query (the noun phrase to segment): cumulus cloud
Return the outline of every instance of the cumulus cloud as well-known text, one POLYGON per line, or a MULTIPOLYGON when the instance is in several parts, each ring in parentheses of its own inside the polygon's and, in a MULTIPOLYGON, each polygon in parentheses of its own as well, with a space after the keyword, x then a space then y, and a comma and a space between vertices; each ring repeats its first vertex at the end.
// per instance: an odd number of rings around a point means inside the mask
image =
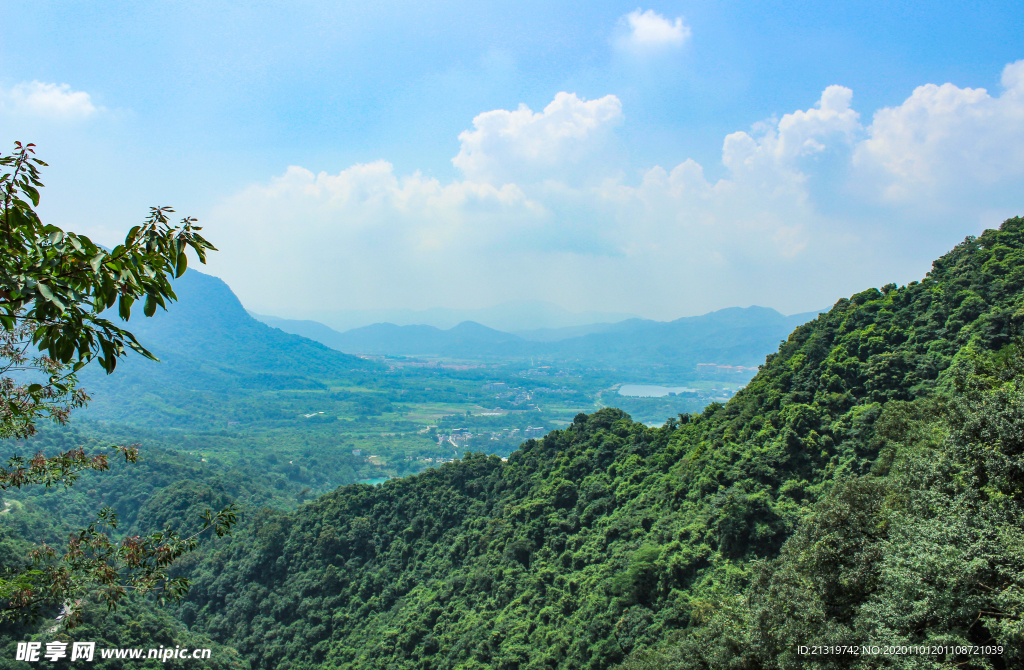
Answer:
POLYGON ((495 110, 476 116, 453 161, 464 177, 446 184, 418 173, 398 176, 386 161, 352 166, 336 174, 315 174, 298 166, 227 199, 207 219, 212 238, 233 240, 213 261, 252 309, 298 316, 316 309, 371 307, 490 306, 510 299, 543 298, 581 309, 639 311, 656 318, 672 318, 734 304, 765 304, 792 311, 824 306, 867 285, 917 278, 949 243, 976 230, 963 213, 988 211, 974 193, 987 187, 1019 199, 1024 163, 1024 61, 1006 66, 1002 92, 995 98, 983 90, 929 85, 918 88, 899 106, 877 111, 866 128, 854 107, 851 89, 830 85, 812 106, 728 135, 722 143, 723 179, 709 180, 702 165, 688 158, 669 170, 656 165, 630 180, 614 152, 614 127, 623 119, 620 101, 614 95, 590 101, 560 92, 542 112, 495 110), (901 203, 926 201, 929 208, 915 220, 901 203), (855 214, 861 200, 879 203, 872 217, 855 214), (923 220, 936 235, 922 240, 917 227, 923 220))
POLYGON ((54 120, 74 120, 83 119, 93 115, 103 109, 93 104, 91 97, 88 93, 81 91, 73 91, 68 84, 45 83, 37 81, 20 83, 7 90, 0 89, 0 109, 8 113, 54 120))
POLYGON ((632 50, 648 50, 682 46, 691 38, 691 29, 685 22, 683 17, 678 17, 673 20, 668 19, 652 10, 642 11, 639 8, 621 18, 628 31, 619 41, 620 47, 632 50))
POLYGON ((523 103, 516 111, 496 110, 483 113, 473 119, 473 130, 466 130, 459 135, 461 146, 458 155, 451 161, 471 180, 498 183, 517 180, 536 181, 551 177, 564 178, 569 171, 579 169, 585 160, 601 151, 610 131, 622 118, 621 101, 612 94, 595 100, 586 101, 571 93, 560 92, 542 112, 534 113, 523 103))
POLYGON ((761 132, 756 137, 745 131, 739 131, 726 136, 723 146, 723 164, 731 171, 733 179, 742 182, 772 183, 774 188, 797 192, 805 178, 799 159, 823 152, 829 145, 853 143, 860 128, 859 116, 850 106, 853 91, 842 86, 834 85, 827 88, 813 108, 786 114, 776 124, 758 123, 761 132))
POLYGON ((543 208, 528 199, 515 184, 498 186, 468 181, 445 184, 417 173, 400 177, 386 161, 351 166, 337 174, 316 174, 295 165, 265 184, 256 184, 225 200, 207 218, 209 229, 233 243, 216 261, 226 261, 228 269, 246 276, 245 284, 267 298, 281 295, 280 277, 294 277, 292 303, 308 308, 348 300, 366 300, 365 307, 405 284, 404 298, 414 300, 440 290, 472 289, 466 283, 474 273, 482 277, 491 258, 482 256, 480 251, 517 245, 517 237, 528 236, 545 215, 543 208), (273 269, 251 274, 252 266, 273 269))
MULTIPOLYGON (((462 148, 454 160, 466 178, 445 184, 417 173, 401 177, 384 161, 353 166, 335 174, 316 174, 296 166, 266 183, 254 185, 221 204, 207 219, 212 236, 232 240, 232 247, 214 256, 215 267, 235 286, 234 276, 246 275, 243 297, 252 308, 281 314, 281 305, 266 304, 266 297, 280 293, 279 276, 303 278, 298 284, 317 288, 290 295, 287 303, 293 314, 328 307, 369 307, 385 304, 415 307, 488 305, 523 297, 542 297, 586 310, 631 304, 626 295, 665 301, 666 317, 681 310, 679 285, 697 286, 712 280, 722 289, 744 293, 746 269, 798 257, 813 234, 813 209, 798 187, 782 194, 773 184, 743 184, 735 180, 707 181, 702 166, 689 159, 672 169, 650 168, 637 184, 626 183, 620 166, 603 153, 609 131, 621 116, 621 105, 614 95, 588 102, 561 92, 543 112, 494 110, 474 118, 474 129, 461 134, 462 148), (597 172, 585 181, 572 179, 584 158, 597 172), (274 267, 274 272, 251 273, 252 267, 274 267)), ((826 123, 817 118, 844 115, 828 94, 802 130, 785 120, 781 130, 757 140, 785 158, 777 144, 833 135, 840 122, 826 123)), ((710 310, 717 295, 697 293, 689 299, 710 310)))
POLYGON ((1001 185, 1024 176, 1024 59, 1007 65, 1002 72, 1002 93, 994 98, 985 89, 960 88, 952 84, 918 86, 902 105, 877 111, 863 141, 858 144, 853 161, 861 189, 885 201, 920 205, 949 199, 953 193, 960 195, 982 188, 1001 185))

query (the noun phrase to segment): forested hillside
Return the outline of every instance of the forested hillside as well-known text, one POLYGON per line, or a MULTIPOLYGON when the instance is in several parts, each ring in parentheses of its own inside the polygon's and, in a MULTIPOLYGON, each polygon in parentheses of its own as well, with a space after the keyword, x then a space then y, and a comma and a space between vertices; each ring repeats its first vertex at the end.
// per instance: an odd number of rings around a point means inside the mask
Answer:
MULTIPOLYGON (((152 435, 148 435, 139 463, 114 460, 108 472, 83 472, 70 487, 6 489, 0 499, 0 568, 6 575, 26 565, 30 551, 42 544, 58 547, 67 544, 69 536, 95 522, 97 511, 109 506, 117 516, 117 527, 109 530, 114 538, 145 536, 157 530, 173 529, 186 536, 199 531, 203 511, 222 509, 233 502, 246 511, 266 506, 293 507, 302 488, 283 474, 247 462, 228 467, 208 462, 196 452, 183 452, 163 447, 152 435)), ((249 668, 233 649, 212 642, 208 637, 186 630, 167 608, 161 608, 153 600, 131 594, 113 613, 97 598, 81 600, 82 625, 65 632, 54 627, 56 611, 44 607, 42 620, 0 623, 0 669, 31 667, 16 659, 16 643, 31 639, 46 642, 69 639, 95 641, 100 648, 172 646, 213 648, 211 668, 249 668)), ((138 432, 73 426, 60 428, 43 424, 35 437, 18 443, 2 442, 9 452, 55 454, 81 447, 89 453, 102 453, 111 442, 126 443, 141 436, 138 432)), ((122 661, 105 661, 96 656, 96 668, 121 668, 122 661)), ((178 668, 187 667, 184 661, 170 661, 178 668)), ((178 564, 184 567, 192 557, 186 555, 178 564)), ((65 659, 52 667, 71 667, 65 659)), ((204 542, 211 532, 199 537, 204 542)))
POLYGON ((505 462, 481 454, 375 488, 359 485, 339 489, 291 514, 265 512, 231 538, 211 544, 192 573, 196 583, 179 614, 191 628, 234 647, 257 668, 608 668, 624 662, 629 668, 892 667, 1018 667, 1021 662, 1024 536, 1022 532, 1024 355, 1016 342, 1024 316, 1024 220, 1017 218, 957 246, 920 282, 863 291, 795 330, 747 387, 727 403, 648 429, 614 408, 576 417, 574 425, 525 444, 505 462), (1000 654, 799 658, 797 644, 1002 644, 1000 654))

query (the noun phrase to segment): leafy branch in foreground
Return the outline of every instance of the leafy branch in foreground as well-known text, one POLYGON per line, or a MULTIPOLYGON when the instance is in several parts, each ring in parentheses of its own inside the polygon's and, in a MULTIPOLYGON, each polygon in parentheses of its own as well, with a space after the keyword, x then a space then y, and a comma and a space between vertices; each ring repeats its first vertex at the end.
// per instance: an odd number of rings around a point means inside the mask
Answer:
POLYGON ((57 549, 44 544, 30 553, 32 567, 7 581, 0 580, 0 621, 39 616, 41 607, 50 602, 62 602, 66 604, 58 620, 71 629, 81 622, 79 605, 86 596, 104 602, 111 611, 129 594, 155 594, 159 602, 180 601, 188 592, 191 582, 185 577, 171 577, 169 571, 175 560, 198 547, 199 537, 211 529, 219 538, 228 535, 237 521, 238 508, 233 503, 216 513, 208 510, 202 515, 203 525, 198 531, 184 538, 171 528, 145 536, 129 536, 116 543, 110 536, 117 526, 117 514, 111 507, 104 508, 88 527, 72 534, 65 552, 61 556, 57 549))
POLYGON ((109 374, 128 348, 154 360, 155 356, 141 345, 133 334, 99 315, 117 303, 120 319, 129 320, 133 303, 144 298, 144 315, 153 316, 157 307, 166 308, 166 300, 177 300, 170 281, 187 271, 187 249, 191 249, 204 264, 207 250, 216 249, 201 236, 193 218, 184 217, 176 227, 169 224, 170 207, 154 207, 142 225, 131 228, 123 243, 108 251, 86 237, 43 223, 33 209, 39 202, 39 167, 47 165, 34 156, 34 145, 16 143, 14 154, 0 158, 0 165, 10 170, 0 175, 0 327, 11 332, 19 322, 33 326, 32 344, 54 361, 72 365, 74 373, 94 357, 109 374))
POLYGON ((35 422, 37 418, 48 418, 60 425, 66 424, 71 411, 86 404, 90 398, 84 390, 77 388, 77 378, 71 366, 62 364, 47 356, 39 355, 31 356, 33 328, 22 322, 9 330, 0 330, 0 438, 26 438, 36 434, 35 422), (45 383, 16 380, 7 374, 45 376, 45 383))
MULTIPOLYGON (((19 456, 14 456, 9 459, 7 465, 0 467, 0 491, 32 484, 40 484, 48 488, 55 485, 62 485, 66 488, 72 485, 81 472, 88 470, 104 471, 109 469, 109 458, 104 454, 87 455, 81 447, 48 457, 39 452, 32 458, 27 460, 19 456)), ((114 445, 110 447, 125 457, 126 462, 135 463, 138 459, 138 449, 136 445, 125 446, 114 445)))
MULTIPOLYGON (((34 157, 34 145, 16 143, 13 155, 0 157, 0 279, 0 438, 27 438, 35 434, 37 420, 48 419, 65 426, 72 410, 85 405, 90 397, 78 386, 77 372, 95 358, 109 375, 129 349, 155 361, 156 357, 138 342, 133 334, 100 315, 117 304, 120 319, 129 320, 134 302, 144 299, 143 313, 148 317, 176 298, 170 282, 186 273, 190 248, 204 264, 207 251, 216 249, 201 236, 193 218, 183 218, 177 226, 169 224, 170 207, 153 207, 143 224, 131 228, 122 244, 108 251, 87 237, 42 223, 33 208, 39 205, 40 168, 47 164, 34 157)), ((236 521, 237 509, 232 505, 215 514, 207 509, 202 530, 184 539, 170 529, 144 537, 130 536, 115 542, 111 535, 118 521, 112 508, 102 509, 94 523, 72 535, 63 554, 45 544, 30 553, 30 563, 0 576, 0 621, 36 617, 45 604, 64 602, 64 612, 57 618, 69 627, 81 620, 76 608, 82 596, 95 595, 112 610, 127 593, 157 593, 160 599, 179 599, 188 591, 189 581, 167 574, 174 561, 197 546, 199 535, 212 527, 218 535, 225 535, 236 521)), ((84 470, 109 470, 109 458, 77 448, 50 456, 38 452, 32 459, 14 455, 0 469, 0 491, 34 484, 70 487, 84 470)), ((114 446, 128 463, 138 461, 137 446, 114 446)))

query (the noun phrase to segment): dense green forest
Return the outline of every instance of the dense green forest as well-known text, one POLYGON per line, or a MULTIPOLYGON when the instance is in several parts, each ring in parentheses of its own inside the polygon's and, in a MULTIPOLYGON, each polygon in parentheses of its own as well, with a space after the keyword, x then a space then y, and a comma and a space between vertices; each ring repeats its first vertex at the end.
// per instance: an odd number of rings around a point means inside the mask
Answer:
POLYGON ((652 429, 614 408, 577 416, 572 425, 522 445, 506 462, 479 454, 383 486, 345 486, 291 513, 264 511, 233 537, 211 543, 191 571, 196 583, 179 613, 188 627, 233 646, 257 668, 594 668, 855 667, 1013 667, 1021 664, 1024 568, 1022 403, 1024 352, 1017 340, 1024 317, 1024 220, 1017 218, 964 242, 938 261, 924 281, 861 292, 795 331, 736 397, 652 429), (880 645, 878 656, 799 656, 799 645, 880 645), (943 645, 941 652, 910 656, 884 652, 887 645, 943 645), (979 651, 960 653, 960 645, 979 645, 979 651))
MULTIPOLYGON (((795 330, 744 388, 731 398, 651 428, 614 407, 576 415, 571 424, 524 443, 506 460, 478 453, 378 486, 348 484, 316 498, 291 473, 267 467, 269 446, 255 451, 251 464, 227 447, 208 460, 182 458, 182 441, 162 447, 158 434, 138 482, 117 471, 83 477, 71 491, 5 500, 2 548, 5 562, 15 561, 27 538, 49 538, 85 522, 84 512, 112 503, 129 529, 193 523, 199 509, 235 500, 243 504, 242 522, 231 537, 208 539, 175 570, 194 581, 189 596, 172 611, 136 600, 121 615, 87 609, 85 624, 108 635, 113 615, 140 641, 146 634, 218 645, 221 667, 326 668, 623 668, 1012 668, 1024 664, 1024 331, 1024 219, 1017 218, 955 247, 920 282, 863 291, 795 330), (868 654, 800 653, 838 645, 877 646, 868 654)), ((97 424, 81 433, 45 431, 36 439, 48 449, 64 441, 119 439, 118 428, 97 424)), ((366 391, 384 394, 382 371, 355 367, 343 371, 365 382, 338 402, 357 402, 366 391)), ((8 651, 19 636, 46 637, 41 627, 7 630, 8 651)), ((448 422, 500 422, 502 417, 452 415, 448 422)), ((310 457, 322 432, 307 436, 310 457)), ((457 378, 448 393, 470 388, 457 378)), ((310 474, 341 467, 328 461, 310 474)), ((207 439, 195 435, 197 456, 207 439)))

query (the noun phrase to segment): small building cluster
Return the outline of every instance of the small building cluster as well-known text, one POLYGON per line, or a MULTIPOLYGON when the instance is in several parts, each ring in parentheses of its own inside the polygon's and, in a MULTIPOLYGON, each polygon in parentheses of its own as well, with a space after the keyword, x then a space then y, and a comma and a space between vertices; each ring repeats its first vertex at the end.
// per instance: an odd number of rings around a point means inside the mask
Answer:
MULTIPOLYGON (((548 431, 543 427, 528 427, 522 431, 517 428, 505 428, 499 431, 486 431, 477 433, 475 437, 482 437, 497 441, 502 440, 524 438, 536 438, 541 437, 548 431)), ((438 445, 449 443, 457 447, 466 445, 475 435, 466 428, 452 428, 448 434, 438 434, 438 445)))
POLYGON ((455 444, 462 443, 466 443, 474 436, 469 430, 462 428, 453 428, 448 440, 455 444))

